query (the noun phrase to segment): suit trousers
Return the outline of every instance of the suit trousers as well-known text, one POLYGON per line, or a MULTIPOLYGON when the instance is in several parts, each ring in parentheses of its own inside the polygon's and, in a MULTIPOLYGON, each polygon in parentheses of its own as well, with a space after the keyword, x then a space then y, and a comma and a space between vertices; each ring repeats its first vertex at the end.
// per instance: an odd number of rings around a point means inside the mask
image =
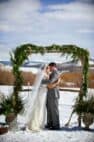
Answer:
POLYGON ((59 107, 58 109, 59 105, 58 102, 59 104, 59 90, 56 88, 52 89, 48 89, 47 94, 47 103, 46 101, 47 109, 47 125, 52 127, 56 127, 56 128, 60 127, 59 118, 59 107))

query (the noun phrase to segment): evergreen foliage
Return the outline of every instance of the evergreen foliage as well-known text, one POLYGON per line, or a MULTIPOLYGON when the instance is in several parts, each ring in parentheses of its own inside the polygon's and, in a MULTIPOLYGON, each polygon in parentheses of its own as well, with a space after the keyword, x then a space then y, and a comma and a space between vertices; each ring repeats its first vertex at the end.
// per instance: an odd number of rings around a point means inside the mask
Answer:
POLYGON ((79 100, 79 97, 77 98, 74 106, 73 107, 73 112, 76 112, 79 116, 80 113, 84 114, 82 113, 90 113, 94 115, 94 96, 92 96, 88 98, 84 98, 83 100, 79 100))
POLYGON ((16 107, 18 102, 17 103, 18 99, 18 95, 19 91, 23 90, 22 89, 23 79, 21 75, 20 67, 28 57, 30 55, 33 53, 38 53, 42 54, 52 52, 59 52, 63 55, 68 55, 68 56, 70 55, 72 59, 76 60, 80 60, 82 64, 82 82, 79 95, 79 101, 83 100, 83 96, 86 96, 87 92, 88 82, 88 76, 89 60, 89 52, 85 49, 79 47, 75 45, 58 45, 52 44, 54 45, 44 47, 40 46, 38 46, 31 44, 25 44, 23 45, 22 45, 18 47, 10 54, 11 56, 11 60, 13 68, 13 72, 15 79, 14 86, 13 97, 14 107, 16 107))
POLYGON ((14 101, 16 101, 16 105, 12 104, 14 103, 13 98, 13 96, 12 96, 5 98, 0 104, 0 114, 4 114, 6 116, 11 113, 14 113, 16 115, 22 110, 23 106, 23 104, 19 96, 17 96, 18 98, 14 101))

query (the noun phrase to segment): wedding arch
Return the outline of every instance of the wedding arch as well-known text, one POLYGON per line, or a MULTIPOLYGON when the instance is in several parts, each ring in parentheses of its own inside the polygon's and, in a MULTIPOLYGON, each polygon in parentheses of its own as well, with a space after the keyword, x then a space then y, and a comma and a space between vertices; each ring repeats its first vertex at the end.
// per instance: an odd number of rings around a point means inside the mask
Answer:
POLYGON ((89 52, 85 49, 79 47, 75 45, 58 45, 44 46, 46 47, 42 46, 39 46, 31 44, 25 44, 18 46, 11 54, 11 60, 13 68, 13 72, 15 79, 14 84, 13 95, 13 99, 15 102, 15 107, 17 104, 17 100, 19 92, 20 91, 22 90, 23 78, 21 74, 20 67, 28 57, 30 55, 33 53, 38 53, 42 54, 56 52, 61 53, 63 55, 70 55, 72 59, 76 60, 80 60, 82 65, 82 80, 79 93, 79 100, 81 100, 84 98, 82 97, 87 95, 88 81, 88 77, 89 61, 89 52))

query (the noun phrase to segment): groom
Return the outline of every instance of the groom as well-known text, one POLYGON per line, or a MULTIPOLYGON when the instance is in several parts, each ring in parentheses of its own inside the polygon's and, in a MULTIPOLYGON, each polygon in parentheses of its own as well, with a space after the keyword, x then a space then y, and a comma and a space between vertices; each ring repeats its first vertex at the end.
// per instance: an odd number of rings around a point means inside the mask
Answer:
POLYGON ((50 74, 49 76, 47 88, 47 100, 46 104, 47 108, 47 123, 46 128, 53 130, 57 130, 60 129, 59 114, 58 104, 59 96, 59 90, 57 86, 57 84, 59 76, 57 69, 56 63, 53 62, 48 65, 50 74))

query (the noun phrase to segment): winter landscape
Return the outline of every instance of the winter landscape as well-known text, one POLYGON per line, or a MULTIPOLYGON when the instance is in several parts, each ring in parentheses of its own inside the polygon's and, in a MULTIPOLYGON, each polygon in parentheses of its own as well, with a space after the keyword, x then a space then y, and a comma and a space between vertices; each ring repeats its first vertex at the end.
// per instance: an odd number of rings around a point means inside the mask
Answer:
MULTIPOLYGON (((38 132, 31 132, 31 131, 27 129, 28 130, 19 130, 12 132, 14 131, 9 131, 8 133, 1 135, 0 136, 0 142, 34 142, 70 142, 94 142, 94 124, 90 126, 91 129, 89 131, 85 130, 84 129, 84 124, 82 124, 83 127, 81 128, 78 127, 77 116, 74 114, 69 125, 69 127, 66 127, 65 125, 69 118, 72 110, 72 105, 73 105, 76 98, 78 94, 78 92, 66 92, 60 91, 60 99, 59 104, 60 116, 61 130, 57 131, 47 130, 45 129, 38 132)), ((9 95, 10 90, 11 92, 12 87, 6 86, 1 86, 0 89, 0 91, 4 92, 7 95, 9 95)), ((21 116, 19 116, 18 121, 20 124, 20 125, 24 124, 24 119, 21 118, 21 116)), ((22 97, 28 97, 28 92, 26 93, 22 93, 22 97)), ((4 117, 2 116, 0 116, 0 120, 4 121, 4 117)), ((90 92, 94 91, 93 89, 89 89, 89 93, 90 92)), ((31 92, 29 92, 29 95, 31 95, 31 92)), ((76 87, 75 89, 77 89, 76 87)))
MULTIPOLYGON (((51 130, 43 129, 37 132, 33 132, 28 129, 26 129, 20 130, 20 128, 24 126, 24 117, 23 117, 19 114, 17 118, 17 120, 19 128, 18 128, 15 130, 10 131, 10 129, 7 133, 0 135, 0 142, 42 142, 84 142, 94 142, 94 123, 91 125, 89 130, 84 130, 85 126, 83 122, 82 123, 82 128, 78 127, 78 118, 76 114, 77 113, 74 113, 71 119, 69 126, 65 126, 65 125, 68 121, 70 116, 73 109, 73 106, 76 99, 79 94, 79 92, 80 88, 75 87, 75 85, 73 85, 73 82, 68 82, 68 76, 70 79, 70 77, 67 73, 66 87, 63 87, 62 85, 62 90, 60 90, 59 110, 60 114, 60 123, 61 129, 59 130, 51 130)), ((28 70, 32 75, 36 74, 40 65, 40 63, 38 63, 34 62, 32 66, 32 62, 25 67, 21 67, 21 70, 27 73, 28 75, 28 70)), ((11 65, 1 63, 1 72, 3 69, 3 74, 6 70, 7 75, 4 81, 2 82, 6 84, 6 82, 9 83, 9 82, 7 79, 8 75, 9 77, 9 81, 11 77, 11 73, 10 73, 12 68, 11 65)), ((75 70, 75 68, 79 67, 79 63, 78 65, 70 62, 66 63, 67 64, 63 64, 63 70, 65 67, 65 69, 64 73, 70 72, 70 74, 74 72, 75 70), (72 66, 72 71, 70 71, 70 70, 72 66)), ((13 86, 11 85, 1 85, 0 88, 0 92, 2 92, 5 96, 9 96, 12 92, 13 90, 13 86)), ((26 89, 29 91, 24 91, 20 93, 20 97, 21 96, 23 100, 28 98, 29 95, 32 95, 32 86, 30 85, 28 86, 23 86, 23 90, 27 90, 26 89)), ((94 88, 92 87, 93 88, 88 88, 88 93, 89 95, 94 94, 94 88)), ((5 122, 5 117, 4 115, 0 115, 0 122, 5 122)), ((93 77, 92 79, 90 78, 92 85, 93 87, 93 77)), ((92 68, 89 69, 93 70, 93 66, 94 64, 92 60, 92 68)), ((59 67, 62 67, 62 63, 61 66, 59 67)), ((70 80, 73 81, 73 80, 74 79, 70 80)))
MULTIPOLYGON (((0 0, 0 142, 94 142, 94 0, 0 0), (31 116, 28 120, 34 120, 32 124, 39 124, 43 121, 41 119, 43 115, 47 116, 48 113, 44 112, 44 107, 49 108, 49 119, 51 124, 50 129, 44 128, 40 129, 36 131, 32 131, 28 128, 32 129, 31 122, 27 124, 27 116, 31 116), (54 71, 57 73, 58 77, 52 84, 48 83, 46 86, 41 83, 45 72, 50 82, 51 76, 54 71), (52 88, 55 92, 50 95, 45 97, 42 95, 45 94, 42 89, 44 86, 48 92, 50 85, 54 86, 56 82, 56 86, 52 88), (60 115, 60 129, 57 130, 57 122, 59 127, 58 115, 58 111, 60 115), (46 97, 48 98, 49 96, 54 99, 49 99, 49 104, 47 107, 46 97), (55 62, 53 69, 47 64, 55 62), (58 87, 60 92, 59 104, 54 102, 58 102, 58 87), (25 110, 27 115, 22 115, 25 110), (47 73, 47 67, 51 69, 47 73), (40 96, 40 90, 43 91, 40 96), (34 114, 32 110, 36 110, 34 114), (33 116, 37 116, 35 120, 33 116), (45 103, 43 108, 42 103, 45 103), (57 116, 55 122, 55 117, 52 116, 57 116)), ((48 122, 45 118, 45 124, 48 122)))

